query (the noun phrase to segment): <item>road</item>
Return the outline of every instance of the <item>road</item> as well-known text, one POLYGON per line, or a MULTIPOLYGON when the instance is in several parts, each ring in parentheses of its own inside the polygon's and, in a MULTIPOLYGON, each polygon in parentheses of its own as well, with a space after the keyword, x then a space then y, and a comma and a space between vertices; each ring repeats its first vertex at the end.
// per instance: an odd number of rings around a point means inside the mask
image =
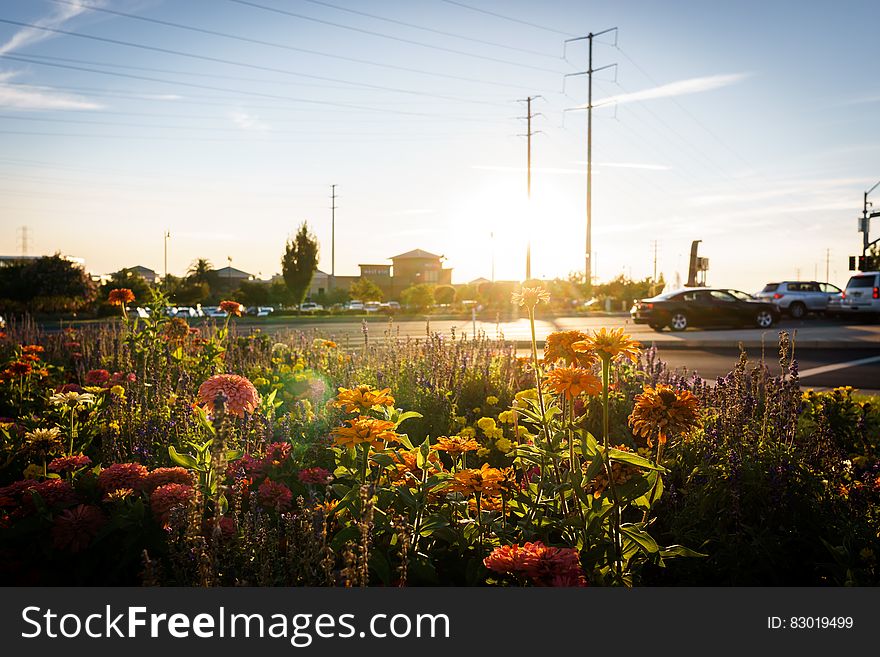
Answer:
MULTIPOLYGON (((785 330, 794 336, 803 387, 819 388, 849 385, 868 391, 880 390, 880 323, 858 323, 820 318, 785 320, 770 330, 744 329, 690 330, 681 333, 657 332, 645 326, 632 324, 627 315, 595 317, 569 317, 536 321, 536 337, 540 346, 547 334, 556 330, 592 330, 602 327, 623 327, 646 346, 655 345, 661 357, 674 368, 685 367, 707 379, 713 379, 730 371, 739 355, 739 343, 743 344, 751 360, 759 360, 763 349, 766 360, 774 371, 779 370, 776 358, 778 333, 785 330)), ((416 321, 410 320, 390 323, 384 318, 371 318, 367 321, 368 339, 381 341, 389 330, 402 337, 424 338, 428 331, 445 335, 472 335, 474 329, 491 337, 497 336, 516 341, 519 348, 526 350, 530 336, 528 319, 500 323, 460 320, 416 321)), ((306 322, 290 326, 268 322, 263 329, 272 332, 287 329, 315 331, 317 335, 335 340, 345 347, 361 345, 364 339, 361 321, 335 323, 306 322)))

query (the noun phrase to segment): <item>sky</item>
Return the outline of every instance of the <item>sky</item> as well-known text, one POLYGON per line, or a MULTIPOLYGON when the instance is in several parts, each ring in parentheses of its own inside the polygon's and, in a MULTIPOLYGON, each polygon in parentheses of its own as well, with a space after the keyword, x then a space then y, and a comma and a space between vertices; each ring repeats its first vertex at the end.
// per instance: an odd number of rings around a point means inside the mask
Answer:
POLYGON ((523 279, 526 244, 531 240, 533 276, 564 277, 585 267, 588 41, 576 38, 617 27, 593 39, 593 75, 592 226, 594 279, 653 276, 654 266, 669 281, 686 280, 690 242, 700 239, 700 255, 709 258, 708 284, 757 291, 768 281, 796 278, 826 280, 841 285, 848 279, 847 256, 862 253, 857 224, 864 192, 880 179, 880 84, 875 71, 880 4, 869 1, 761 2, 514 0, 1 0, 0 10, 0 255, 21 254, 24 226, 30 255, 61 253, 84 258, 89 272, 105 273, 140 264, 163 273, 166 244, 168 273, 182 275, 196 258, 206 258, 219 268, 228 264, 267 279, 279 270, 285 242, 305 220, 320 242, 320 269, 331 271, 331 185, 337 185, 335 273, 356 276, 359 263, 386 263, 391 256, 418 248, 443 255, 456 284, 479 278, 523 279), (531 199, 527 197, 526 97, 533 96, 531 199))

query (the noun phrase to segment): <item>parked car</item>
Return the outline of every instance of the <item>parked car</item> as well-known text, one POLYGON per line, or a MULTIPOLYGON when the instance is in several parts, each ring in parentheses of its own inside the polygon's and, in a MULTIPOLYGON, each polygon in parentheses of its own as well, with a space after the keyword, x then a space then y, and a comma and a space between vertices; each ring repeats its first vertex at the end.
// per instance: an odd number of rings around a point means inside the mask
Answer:
POLYGON ((364 303, 364 308, 365 312, 370 313, 374 313, 379 311, 381 307, 381 303, 378 301, 368 301, 364 303))
POLYGON ((301 304, 299 308, 301 312, 310 312, 321 311, 325 309, 322 305, 312 302, 306 302, 301 304))
POLYGON ((359 300, 351 300, 346 304, 345 309, 351 311, 362 311, 365 309, 364 302, 359 300))
POLYGON ((682 331, 691 326, 727 326, 742 325, 769 328, 780 319, 780 310, 772 303, 756 299, 747 293, 731 289, 709 288, 685 288, 636 301, 631 311, 631 317, 636 324, 647 324, 652 328, 659 331, 668 326, 674 331, 682 331))
POLYGON ((218 307, 208 307, 204 309, 205 317, 216 318, 225 318, 227 315, 227 313, 218 307))
POLYGON ((864 272, 851 276, 842 295, 839 312, 844 316, 856 314, 861 315, 867 315, 875 318, 880 316, 880 272, 864 272))
POLYGON ((380 311, 384 313, 391 314, 399 312, 402 309, 399 303, 395 301, 390 301, 388 302, 384 302, 380 304, 380 311))
POLYGON ((803 317, 809 312, 825 312, 831 299, 842 292, 839 288, 829 283, 821 283, 814 281, 785 281, 777 283, 769 283, 755 297, 769 301, 797 320, 803 317))
POLYGON ((185 317, 192 318, 201 317, 205 315, 200 308, 188 307, 177 307, 174 316, 179 317, 185 317))
POLYGON ((135 308, 128 308, 127 313, 130 318, 135 318, 146 319, 150 317, 150 310, 142 307, 137 307, 135 308))

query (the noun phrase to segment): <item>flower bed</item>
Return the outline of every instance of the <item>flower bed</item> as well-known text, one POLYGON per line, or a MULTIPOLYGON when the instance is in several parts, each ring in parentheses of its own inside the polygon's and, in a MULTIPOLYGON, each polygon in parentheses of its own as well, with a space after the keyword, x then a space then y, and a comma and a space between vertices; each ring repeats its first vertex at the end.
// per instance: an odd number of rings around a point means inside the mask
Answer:
MULTIPOLYGON (((220 328, 196 330, 157 311, 150 320, 128 321, 124 311, 130 297, 121 291, 111 298, 124 312, 117 327, 46 334, 24 323, 0 338, 0 580, 7 584, 318 585, 481 585, 520 586, 772 584, 877 584, 880 412, 850 389, 802 393, 789 338, 780 336, 781 377, 742 358, 728 376, 711 383, 669 369, 621 331, 561 332, 549 336, 544 353, 523 359, 505 342, 429 335, 424 340, 396 339, 391 331, 383 342, 347 354, 323 335, 237 335, 233 315, 220 328)), ((546 293, 525 287, 516 297, 532 319, 546 293)))

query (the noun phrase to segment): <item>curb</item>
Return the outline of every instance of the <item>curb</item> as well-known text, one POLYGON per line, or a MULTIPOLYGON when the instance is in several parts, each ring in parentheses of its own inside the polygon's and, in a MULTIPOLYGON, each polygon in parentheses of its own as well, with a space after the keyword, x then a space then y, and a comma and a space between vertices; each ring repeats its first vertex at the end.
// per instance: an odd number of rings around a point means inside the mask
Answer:
MULTIPOLYGON (((643 346, 655 346, 658 351, 671 350, 720 349, 737 349, 741 343, 745 349, 775 348, 778 342, 765 340, 762 345, 761 340, 691 340, 673 341, 660 340, 656 341, 643 341, 643 346)), ((860 341, 801 340, 795 340, 795 350, 800 349, 848 350, 857 349, 880 349, 880 345, 876 342, 860 341)), ((531 342, 527 340, 512 340, 517 349, 531 349, 531 342)), ((536 344, 539 348, 543 348, 545 340, 537 340, 536 344)))

